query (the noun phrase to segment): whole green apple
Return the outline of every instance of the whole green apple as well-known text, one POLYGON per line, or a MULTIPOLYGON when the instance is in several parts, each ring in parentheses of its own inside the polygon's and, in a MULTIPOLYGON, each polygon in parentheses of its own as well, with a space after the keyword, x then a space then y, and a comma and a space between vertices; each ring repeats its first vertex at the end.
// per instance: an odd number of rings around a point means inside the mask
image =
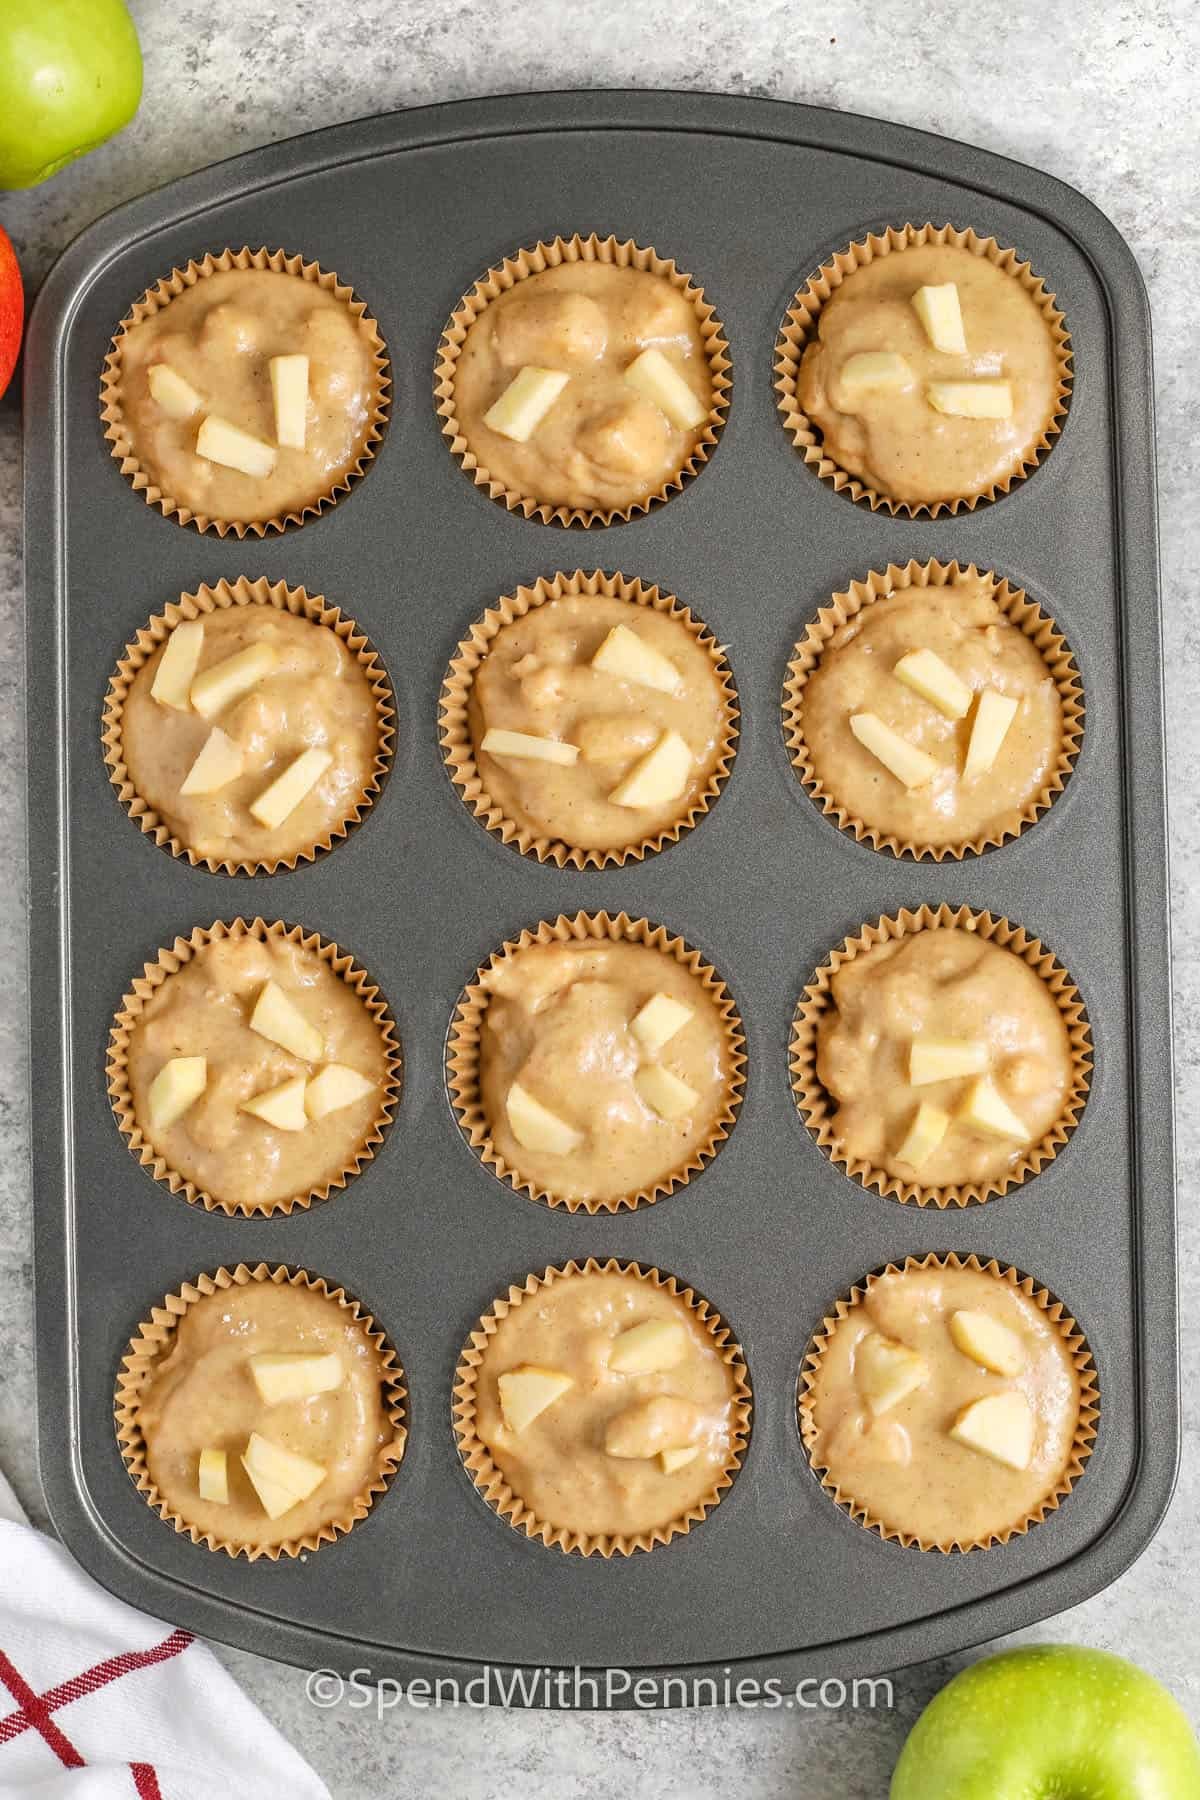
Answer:
POLYGON ((908 1738, 892 1778, 889 1800, 1200 1800, 1200 1749, 1185 1715, 1166 1688, 1126 1660, 1104 1652, 1073 1647, 1037 1645, 1002 1653, 965 1669, 938 1694, 921 1715, 908 1738))
POLYGON ((137 110, 142 90, 142 59, 135 27, 122 0, 0 0, 0 188, 22 188, 40 183, 74 159, 91 151, 125 126, 137 110))

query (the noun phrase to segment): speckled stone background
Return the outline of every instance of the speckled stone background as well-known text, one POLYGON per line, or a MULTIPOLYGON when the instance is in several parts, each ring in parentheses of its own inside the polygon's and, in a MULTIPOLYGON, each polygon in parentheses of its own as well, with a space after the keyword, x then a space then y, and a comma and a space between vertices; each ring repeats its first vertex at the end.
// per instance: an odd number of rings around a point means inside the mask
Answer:
MULTIPOLYGON (((146 59, 145 101, 125 135, 37 191, 0 196, 0 221, 13 238, 32 287, 76 231, 112 205, 215 159, 320 125, 410 105, 498 92, 587 85, 707 89, 807 101, 891 118, 982 145, 1043 167, 1089 194, 1132 243, 1149 285, 1155 321, 1173 862, 1185 1417, 1189 1443, 1175 1505, 1159 1537, 1134 1569, 1105 1594, 1029 1635, 1118 1649, 1166 1681, 1200 1722, 1200 1569, 1194 1538, 1200 1476, 1191 1446, 1200 1414, 1200 1228, 1193 1201, 1200 1169, 1200 831, 1195 770, 1200 719, 1200 510, 1200 347, 1194 270, 1200 232, 1194 129, 1200 78, 1200 11, 1190 0, 1089 1, 1050 8, 1035 0, 972 9, 950 0, 878 0, 865 6, 779 0, 480 0, 205 1, 132 0, 146 59)), ((511 1792, 560 1800, 880 1800, 907 1727, 953 1666, 932 1665, 898 1676, 891 1713, 688 1713, 610 1716, 391 1710, 379 1724, 368 1710, 317 1711, 305 1698, 303 1673, 241 1653, 221 1652, 240 1680, 318 1768, 339 1800, 487 1800, 511 1792)), ((20 431, 15 395, 0 403, 0 840, 6 847, 0 926, 0 1460, 33 1516, 43 1519, 33 1440, 23 869, 20 431)))

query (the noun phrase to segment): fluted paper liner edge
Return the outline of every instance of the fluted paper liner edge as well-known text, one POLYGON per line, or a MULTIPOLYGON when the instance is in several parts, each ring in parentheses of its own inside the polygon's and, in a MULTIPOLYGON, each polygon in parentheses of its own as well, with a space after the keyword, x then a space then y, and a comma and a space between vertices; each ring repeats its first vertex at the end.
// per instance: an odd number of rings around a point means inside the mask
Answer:
POLYGON ((371 1160, 391 1124, 402 1084, 402 1052, 386 1002, 366 971, 340 946, 301 926, 239 917, 230 922, 217 921, 210 927, 197 927, 186 937, 178 937, 135 977, 115 1016, 110 1031, 106 1068, 107 1090, 117 1125, 132 1153, 157 1181, 189 1202, 231 1217, 265 1218, 304 1209, 341 1191, 371 1160), (146 1002, 169 977, 212 942, 249 937, 284 941, 313 952, 357 994, 378 1029, 387 1060, 381 1098, 372 1126, 348 1163, 336 1176, 305 1191, 259 1206, 219 1199, 171 1168, 143 1132, 137 1120, 128 1077, 128 1047, 146 1002))
POLYGON ((463 801, 489 832, 524 855, 565 868, 584 869, 617 866, 639 861, 675 843, 713 807, 730 772, 737 746, 739 711, 733 677, 725 654, 706 625, 670 593, 621 574, 578 570, 536 580, 499 599, 471 628, 451 659, 439 699, 439 724, 443 757, 450 777, 463 801), (618 848, 585 848, 542 834, 508 816, 488 792, 479 768, 469 722, 470 694, 476 673, 503 629, 544 604, 572 596, 615 598, 674 619, 708 656, 721 693, 722 735, 716 761, 703 788, 678 820, 637 842, 618 848))
POLYGON ((1092 1062, 1091 1030, 1081 995, 1066 970, 1041 942, 1004 917, 944 903, 935 909, 927 905, 882 917, 846 939, 825 959, 800 997, 793 1020, 790 1048, 790 1071, 794 1099, 803 1122, 828 1159, 865 1188, 899 1201, 942 1209, 981 1204, 1028 1181, 1057 1156, 1077 1126, 1088 1095, 1092 1062), (831 977, 848 962, 879 945, 926 929, 964 929, 1017 955, 1041 977, 1065 1021, 1071 1060, 1071 1081, 1060 1115, 1050 1129, 1007 1170, 980 1183, 960 1183, 934 1187, 907 1181, 862 1159, 844 1155, 833 1127, 834 1104, 816 1073, 818 1024, 832 1005, 831 977))
POLYGON ((506 942, 478 969, 457 1003, 447 1040, 446 1069, 448 1094, 462 1134, 486 1168, 529 1199, 574 1212, 614 1214, 654 1203, 685 1185, 711 1161, 732 1130, 743 1098, 746 1061, 742 1023, 725 982, 700 953, 664 927, 624 913, 579 913, 542 921, 506 942), (614 1198, 584 1199, 548 1192, 508 1164, 495 1145, 482 1103, 479 1061, 483 1024, 490 999, 483 979, 497 966, 532 946, 590 940, 640 944, 670 956, 699 980, 716 1006, 722 1026, 729 1070, 724 1103, 705 1142, 687 1156, 686 1161, 653 1184, 614 1198))
POLYGON ((858 1524, 889 1542, 947 1554, 1001 1546, 1029 1531, 1057 1509, 1079 1480, 1094 1447, 1100 1414, 1098 1376, 1087 1337, 1061 1301, 1031 1277, 992 1258, 931 1253, 921 1258, 912 1256, 866 1276, 838 1301, 812 1338, 801 1367, 798 1400, 800 1432, 813 1471, 839 1508, 858 1524), (867 1298, 878 1281, 887 1275, 926 1271, 931 1268, 963 1270, 991 1275, 1035 1302, 1060 1333, 1071 1357, 1079 1383, 1079 1414, 1068 1463, 1050 1491, 1034 1510, 1002 1531, 980 1538, 957 1538, 945 1543, 889 1525, 846 1492, 816 1458, 817 1429, 811 1405, 822 1358, 837 1327, 867 1298))
POLYGON ((718 1505, 739 1471, 749 1439, 752 1410, 752 1394, 744 1354, 721 1315, 694 1288, 655 1268, 613 1257, 603 1261, 591 1257, 529 1274, 522 1285, 511 1285, 480 1320, 464 1347, 453 1379, 452 1423, 463 1468, 487 1504, 510 1526, 550 1548, 607 1559, 657 1547, 687 1533, 718 1505), (507 1481, 476 1432, 478 1378, 490 1343, 502 1321, 525 1299, 552 1285, 591 1275, 616 1273, 640 1280, 682 1301, 707 1332, 733 1374, 729 1455, 719 1477, 710 1490, 683 1513, 662 1524, 634 1534, 588 1534, 540 1520, 507 1481))

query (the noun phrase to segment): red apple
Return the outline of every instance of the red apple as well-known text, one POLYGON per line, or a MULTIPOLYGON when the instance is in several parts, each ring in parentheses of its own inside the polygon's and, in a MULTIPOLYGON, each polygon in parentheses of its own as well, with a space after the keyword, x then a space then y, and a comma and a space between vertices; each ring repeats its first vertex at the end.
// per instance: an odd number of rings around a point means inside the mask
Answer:
POLYGON ((22 281, 14 248, 4 230, 0 227, 0 396, 5 392, 14 370, 21 342, 24 310, 22 281))

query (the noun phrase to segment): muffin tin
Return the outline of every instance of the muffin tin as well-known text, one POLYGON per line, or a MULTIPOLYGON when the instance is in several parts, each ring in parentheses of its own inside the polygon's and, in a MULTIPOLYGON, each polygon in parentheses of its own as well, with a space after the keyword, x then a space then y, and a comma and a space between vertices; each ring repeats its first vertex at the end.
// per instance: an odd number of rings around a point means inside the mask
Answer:
POLYGON ((41 1468, 55 1525, 85 1567, 132 1602, 216 1638, 308 1666, 467 1678, 516 1666, 636 1669, 661 1703, 684 1697, 671 1677, 853 1676, 956 1650, 1058 1611, 1109 1583, 1146 1545, 1170 1498, 1178 1447, 1165 827, 1148 308, 1133 255, 1091 204, 1049 177, 943 139, 822 110, 699 95, 597 93, 474 101, 356 123, 254 152, 138 200, 94 226, 67 251, 38 299, 27 349, 27 501, 35 1224, 41 1468), (988 908, 1042 938, 1080 986, 1095 1040, 1096 1064, 1080 1129, 1038 1177, 985 1205, 937 1215, 866 1192, 823 1156, 799 1118, 788 1083, 788 1032, 798 996, 830 949, 868 920, 927 902, 988 908), (1080 667, 1088 715, 1077 769, 1048 812, 1015 842, 962 862, 912 864, 852 842, 803 791, 784 746, 780 698, 791 648, 825 599, 874 568, 936 555, 1010 576, 1062 626, 1080 667), (880 1541, 837 1510, 810 1470, 797 1430, 797 1377, 811 1336, 837 1299, 872 1268, 932 1251, 996 1257, 1045 1283, 1086 1331, 1100 1373, 1100 1435, 1084 1477, 1056 1514, 1006 1547, 947 1557, 880 1541), (712 1163, 660 1204, 615 1218, 550 1210, 498 1182, 462 1138, 446 1091, 445 1038, 463 987, 492 952, 527 926, 586 908, 648 917, 693 944, 726 980, 747 1032, 748 1084, 738 1123, 712 1163), (451 1423, 451 1383, 462 1342, 498 1293, 549 1265, 595 1255, 653 1265, 703 1293, 744 1345, 755 1403, 746 1463, 713 1515, 679 1541, 611 1562, 547 1550, 491 1513, 459 1463, 451 1423), (474 619, 517 585, 584 565, 664 586, 727 643, 742 717, 734 771, 710 813, 675 846, 619 869, 561 870, 507 848, 471 815, 449 778, 438 742, 437 699, 450 657, 474 619), (398 1025, 406 1072, 395 1124, 378 1155, 343 1193, 290 1218, 231 1219, 183 1204, 129 1157, 104 1090, 107 1031, 130 977, 179 933, 256 912, 336 938, 379 982, 398 1025), (888 518, 833 492, 805 466, 782 429, 772 383, 776 333, 806 275, 851 239, 911 219, 969 224, 1026 254, 1065 310, 1076 357, 1070 415, 1045 464, 998 502, 938 521, 888 518), (481 269, 553 233, 597 229, 652 245, 703 284, 731 343, 733 406, 710 462, 668 504, 611 529, 566 530, 510 514, 473 486, 444 444, 432 392, 437 343, 450 311, 481 269), (294 1563, 236 1563, 163 1528, 123 1468, 112 1420, 117 1361, 147 1308, 203 1271, 263 1260, 309 1270, 359 1299, 397 1348, 411 1402, 409 1450, 390 1490, 346 1538, 294 1563), (130 823, 109 783, 100 742, 105 685, 122 647, 152 613, 203 583, 242 576, 300 584, 358 620, 385 662, 397 699, 395 766, 364 823, 318 862, 272 877, 220 877, 172 858, 130 823), (188 258, 245 244, 301 251, 353 284, 384 330, 395 385, 388 433, 365 477, 321 517, 264 542, 198 535, 141 504, 106 451, 96 393, 109 338, 134 297, 188 258))

